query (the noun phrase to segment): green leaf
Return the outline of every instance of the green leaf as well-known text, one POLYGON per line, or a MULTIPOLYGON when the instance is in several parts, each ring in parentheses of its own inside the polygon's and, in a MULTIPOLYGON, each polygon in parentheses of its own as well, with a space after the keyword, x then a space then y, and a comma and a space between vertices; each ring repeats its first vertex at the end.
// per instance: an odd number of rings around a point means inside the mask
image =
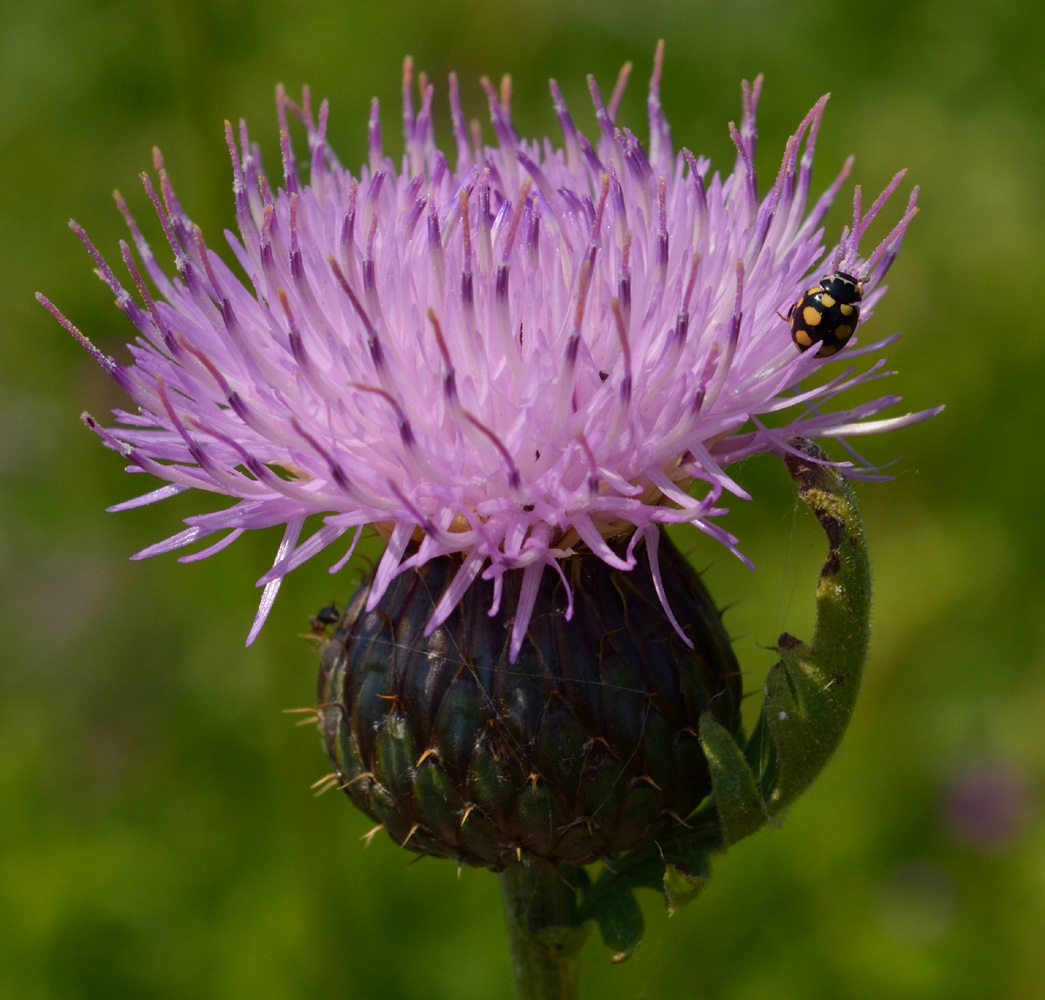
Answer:
POLYGON ((724 846, 728 846, 750 835, 764 825, 768 817, 765 804, 758 790, 754 775, 740 747, 731 733, 716 720, 710 712, 705 712, 700 718, 700 738, 709 767, 724 846))
POLYGON ((617 964, 630 957, 642 939, 644 928, 642 913, 633 892, 627 889, 620 889, 600 894, 592 902, 593 906, 581 908, 583 916, 595 920, 605 945, 615 952, 610 962, 617 964))
POLYGON ((809 442, 796 439, 790 442, 806 456, 787 455, 788 470, 799 485, 799 494, 819 520, 828 537, 829 551, 817 585, 817 622, 813 642, 808 645, 785 633, 777 644, 782 659, 767 675, 764 720, 776 748, 775 781, 767 800, 770 814, 778 813, 802 793, 818 775, 841 742, 855 706, 868 650, 871 594, 870 568, 863 529, 853 497, 845 478, 827 464, 823 451, 809 442))
POLYGON ((699 871, 694 872, 684 865, 677 866, 669 862, 665 866, 663 885, 669 916, 673 916, 677 909, 695 899, 710 880, 710 868, 705 864, 699 871))

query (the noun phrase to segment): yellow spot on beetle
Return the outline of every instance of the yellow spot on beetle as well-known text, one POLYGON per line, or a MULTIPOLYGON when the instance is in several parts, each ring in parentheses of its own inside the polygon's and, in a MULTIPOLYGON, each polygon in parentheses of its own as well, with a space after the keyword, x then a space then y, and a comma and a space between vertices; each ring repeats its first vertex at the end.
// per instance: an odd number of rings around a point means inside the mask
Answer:
POLYGON ((836 300, 830 294, 824 293, 820 300, 824 307, 829 308, 835 305, 836 300))
POLYGON ((821 322, 822 315, 814 306, 806 306, 802 312, 804 322, 809 326, 815 326, 821 322))
POLYGON ((836 338, 841 341, 847 340, 853 334, 853 328, 851 325, 844 324, 837 326, 835 333, 836 338))
POLYGON ((847 316, 851 315, 853 311, 853 306, 846 303, 842 303, 839 308, 842 315, 847 316))
POLYGON ((817 356, 824 357, 832 355, 838 351, 838 347, 832 345, 824 344, 817 353, 817 356))
POLYGON ((813 342, 806 331, 802 330, 799 330, 794 333, 794 340, 801 346, 807 348, 811 346, 813 342))

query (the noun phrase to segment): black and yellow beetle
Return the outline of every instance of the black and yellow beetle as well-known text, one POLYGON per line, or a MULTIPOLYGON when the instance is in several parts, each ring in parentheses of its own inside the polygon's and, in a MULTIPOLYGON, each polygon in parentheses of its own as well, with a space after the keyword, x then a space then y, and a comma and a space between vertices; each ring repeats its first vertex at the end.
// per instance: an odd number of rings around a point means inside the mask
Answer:
POLYGON ((859 306, 863 293, 863 284, 853 276, 841 271, 837 271, 821 279, 818 285, 809 288, 789 310, 786 318, 789 322, 793 343, 803 352, 819 343, 817 357, 826 357, 837 353, 851 338, 859 319, 859 306))

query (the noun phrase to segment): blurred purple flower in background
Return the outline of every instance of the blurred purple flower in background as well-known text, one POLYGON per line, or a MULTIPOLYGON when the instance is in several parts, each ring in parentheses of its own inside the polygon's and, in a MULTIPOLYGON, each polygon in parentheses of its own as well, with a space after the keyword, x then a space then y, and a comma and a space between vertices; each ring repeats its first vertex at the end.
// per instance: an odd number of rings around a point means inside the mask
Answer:
POLYGON ((945 786, 941 801, 943 827, 949 837, 963 847, 986 853, 998 851, 1012 845, 1026 828, 1033 812, 1034 797, 1027 778, 1017 766, 1002 761, 981 760, 966 763, 952 774, 945 786))
MULTIPOLYGON (((915 210, 916 188, 895 226, 867 258, 859 254, 860 239, 902 177, 898 174, 866 212, 855 189, 852 224, 825 250, 821 221, 848 174, 849 162, 821 197, 810 199, 811 161, 827 98, 819 100, 787 142, 775 183, 760 199, 755 176, 755 113, 762 81, 745 87, 734 171, 724 177, 686 149, 675 153, 659 100, 662 51, 659 47, 648 96, 649 146, 614 121, 629 69, 625 67, 608 102, 589 80, 599 132, 594 144, 578 131, 555 83, 550 84, 564 144, 518 138, 510 118, 510 85, 485 82, 497 147, 483 146, 477 125, 466 127, 452 75, 449 100, 456 146, 449 158, 433 144, 433 86, 420 74, 420 109, 414 109, 412 64, 403 73, 404 155, 398 163, 384 152, 376 100, 369 124, 369 160, 355 175, 342 167, 326 142, 327 103, 314 115, 307 90, 299 104, 277 92, 283 186, 272 186, 244 126, 225 129, 232 160, 238 234, 225 235, 246 282, 208 245, 183 211, 157 153, 158 186, 143 178, 175 260, 176 278, 165 274, 118 194, 138 255, 120 243, 136 296, 126 289, 79 227, 73 224, 137 333, 129 366, 101 353, 45 297, 40 299, 93 354, 137 405, 109 429, 83 418, 114 450, 167 484, 112 509, 136 507, 194 488, 234 497, 228 509, 186 518, 186 529, 138 554, 151 555, 222 536, 182 560, 197 560, 224 548, 247 529, 286 526, 249 639, 257 635, 285 574, 349 534, 332 572, 346 563, 364 526, 375 526, 389 541, 371 587, 372 608, 398 573, 445 554, 461 554, 460 569, 432 612, 427 631, 437 628, 480 574, 494 581, 493 615, 506 570, 524 571, 512 636, 513 658, 522 641, 542 574, 583 544, 615 568, 630 569, 643 538, 656 581, 658 524, 688 522, 737 551, 737 540, 716 524, 724 493, 747 498, 726 467, 760 451, 787 453, 791 436, 840 439, 902 427, 937 411, 878 418, 899 396, 884 395, 850 409, 827 409, 840 393, 886 375, 883 345, 852 342, 837 359, 796 352, 784 314, 815 278, 839 269, 862 281, 864 323, 885 291, 882 282, 915 210), (302 122, 308 141, 307 181, 300 173, 288 130, 291 116, 302 122), (615 551, 605 539, 634 529, 629 547, 615 551)), ((851 449, 850 475, 874 473, 851 449)))

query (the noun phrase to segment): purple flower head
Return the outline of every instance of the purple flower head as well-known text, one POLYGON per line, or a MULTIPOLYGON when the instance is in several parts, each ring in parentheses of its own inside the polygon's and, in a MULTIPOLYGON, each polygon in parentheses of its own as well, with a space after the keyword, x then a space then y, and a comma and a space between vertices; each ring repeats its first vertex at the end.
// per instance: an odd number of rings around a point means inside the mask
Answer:
MULTIPOLYGON (((403 79, 404 156, 397 162, 383 150, 376 100, 369 123, 369 160, 355 175, 342 167, 326 142, 327 103, 314 116, 306 89, 299 105, 278 90, 282 185, 270 183, 244 125, 225 128, 232 164, 238 234, 224 234, 246 282, 207 244, 176 198, 157 152, 158 186, 142 177, 174 256, 176 277, 163 271, 118 194, 138 255, 120 243, 136 296, 127 290, 78 226, 73 225, 137 333, 129 366, 102 354, 44 298, 40 299, 94 355, 137 405, 108 429, 83 416, 106 444, 167 485, 111 509, 127 509, 195 488, 235 498, 225 510, 186 518, 186 529, 138 554, 144 557, 221 536, 183 561, 210 556, 252 527, 286 526, 248 642, 258 633, 285 574, 348 535, 332 572, 345 565, 365 525, 388 538, 370 595, 373 607, 396 574, 440 555, 460 554, 460 569, 427 624, 434 631, 480 574, 494 581, 494 615, 506 571, 522 570, 521 596, 512 634, 512 656, 518 653, 542 573, 582 545, 622 570, 634 566, 636 543, 644 538, 655 580, 657 525, 688 521, 737 552, 737 540, 717 524, 724 492, 747 498, 726 467, 759 451, 788 452, 791 436, 845 438, 912 424, 936 411, 878 419, 899 398, 888 394, 846 411, 827 408, 839 393, 887 374, 878 353, 890 339, 858 346, 862 327, 838 360, 796 351, 784 315, 813 279, 840 269, 863 283, 862 320, 869 320, 915 207, 916 189, 895 227, 866 259, 859 252, 861 237, 902 178, 899 173, 865 213, 856 187, 852 224, 825 250, 821 221, 849 172, 849 161, 825 193, 810 203, 811 160, 827 97, 818 101, 787 142, 774 185, 760 198, 754 173, 755 113, 762 82, 744 86, 742 123, 729 129, 738 152, 732 173, 724 176, 686 149, 676 153, 658 100, 663 47, 658 47, 648 98, 650 135, 646 147, 615 116, 629 70, 626 66, 608 103, 589 78, 598 131, 593 142, 579 132, 553 80, 551 89, 564 143, 519 138, 510 118, 510 86, 484 82, 497 146, 487 146, 464 124, 454 75, 448 84, 455 146, 449 158, 433 143, 433 86, 421 74, 419 111, 409 59, 403 79), (305 126, 308 164, 303 176, 289 136, 291 115, 305 126), (623 555, 606 540, 632 531, 623 555)), ((873 474, 852 451, 851 474, 873 474)))

